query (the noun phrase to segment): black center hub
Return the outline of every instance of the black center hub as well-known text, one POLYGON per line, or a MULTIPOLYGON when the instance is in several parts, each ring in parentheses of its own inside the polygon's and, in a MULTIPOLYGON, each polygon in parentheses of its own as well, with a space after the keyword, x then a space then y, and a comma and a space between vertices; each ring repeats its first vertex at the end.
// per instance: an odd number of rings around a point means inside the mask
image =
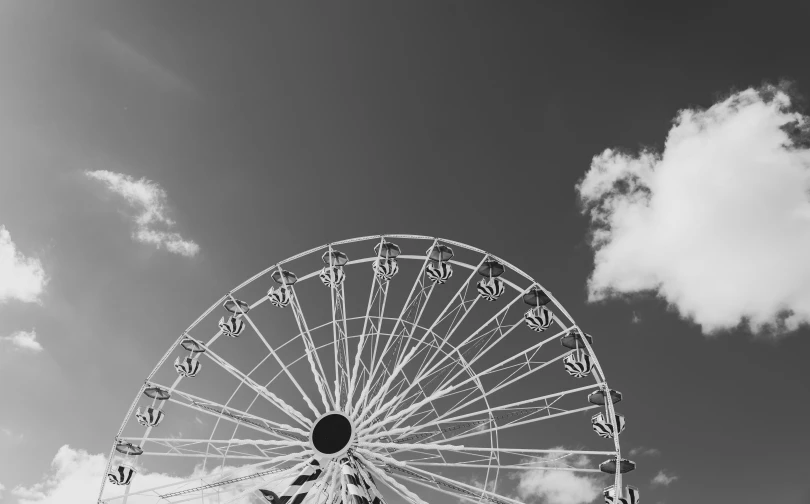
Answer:
POLYGON ((347 447, 351 440, 353 428, 349 420, 343 414, 337 413, 329 413, 318 420, 312 429, 311 436, 313 446, 316 450, 325 455, 331 455, 339 453, 347 447))

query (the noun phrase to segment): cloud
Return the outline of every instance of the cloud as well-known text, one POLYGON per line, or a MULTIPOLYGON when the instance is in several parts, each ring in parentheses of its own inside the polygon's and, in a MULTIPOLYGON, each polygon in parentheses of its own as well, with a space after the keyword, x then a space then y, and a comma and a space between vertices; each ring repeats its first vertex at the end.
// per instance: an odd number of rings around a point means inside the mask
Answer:
POLYGON ((633 324, 637 324, 641 322, 641 318, 634 310, 631 321, 633 324))
MULTIPOLYGON (((541 499, 546 504, 582 504, 589 503, 602 494, 602 486, 599 480, 593 477, 580 475, 576 472, 536 469, 516 473, 515 477, 519 479, 517 491, 521 499, 541 499)), ((577 467, 586 467, 591 463, 587 456, 580 456, 576 458, 566 457, 565 464, 577 467)), ((554 460, 558 457, 550 455, 546 457, 536 458, 537 462, 547 466, 562 466, 563 462, 554 460)))
POLYGON ((18 331, 8 336, 0 337, 0 341, 8 342, 14 346, 20 349, 35 352, 39 352, 43 350, 43 348, 40 343, 36 340, 36 333, 33 329, 29 332, 23 331, 18 331))
MULTIPOLYGON (((102 476, 106 466, 106 457, 101 454, 91 454, 84 450, 75 450, 66 445, 60 448, 52 461, 50 472, 39 482, 29 487, 18 486, 11 491, 11 495, 18 498, 14 504, 59 504, 97 501, 102 476)), ((131 484, 133 492, 144 489, 180 482, 186 479, 159 473, 151 473, 140 469, 134 476, 131 484)), ((253 487, 259 482, 255 479, 248 480, 228 486, 219 498, 224 502, 229 496, 233 498, 241 489, 253 487)), ((154 497, 129 496, 127 502, 133 504, 142 504, 154 502, 154 497)), ((124 487, 115 487, 109 484, 105 493, 105 498, 122 493, 124 487), (121 492, 108 493, 111 488, 121 492)), ((197 467, 192 477, 199 478, 210 477, 212 473, 204 472, 197 467)), ((224 471, 232 471, 237 468, 225 466, 224 471)), ((212 504, 217 501, 215 496, 211 501, 206 500, 206 504, 212 504)), ((236 477, 248 473, 243 471, 236 473, 236 477)))
POLYGON ((662 469, 652 480, 651 483, 653 485, 660 485, 667 486, 679 478, 673 475, 666 475, 662 469))
POLYGON ((170 252, 188 257, 194 257, 199 251, 199 246, 194 242, 183 238, 179 233, 156 229, 155 226, 161 226, 168 229, 174 226, 176 222, 168 217, 167 200, 167 193, 156 183, 144 178, 137 180, 130 176, 105 170, 84 172, 87 176, 105 183, 106 187, 113 192, 123 197, 138 214, 134 217, 135 229, 132 236, 137 241, 154 245, 158 248, 164 248, 170 252))
POLYGON ((8 231, 4 226, 0 225, 0 304, 6 302, 12 298, 23 302, 31 302, 36 303, 40 301, 40 297, 47 282, 45 272, 39 259, 25 256, 19 252, 8 231))
POLYGON ((5 486, 1 483, 0 484, 0 498, 2 498, 3 491, 5 490, 5 486))
POLYGON ((647 448, 643 446, 639 446, 629 450, 629 456, 655 456, 660 455, 660 450, 653 448, 647 448))
POLYGON ((646 149, 635 156, 609 149, 594 157, 590 169, 575 188, 594 227, 591 244, 595 252, 594 269, 588 283, 590 302, 642 292, 653 292, 668 302, 683 316, 699 324, 705 334, 732 329, 745 321, 753 332, 785 333, 810 322, 810 204, 810 149, 806 140, 810 127, 807 117, 791 110, 791 98, 779 88, 771 86, 736 93, 706 109, 686 109, 678 112, 661 153, 646 149))

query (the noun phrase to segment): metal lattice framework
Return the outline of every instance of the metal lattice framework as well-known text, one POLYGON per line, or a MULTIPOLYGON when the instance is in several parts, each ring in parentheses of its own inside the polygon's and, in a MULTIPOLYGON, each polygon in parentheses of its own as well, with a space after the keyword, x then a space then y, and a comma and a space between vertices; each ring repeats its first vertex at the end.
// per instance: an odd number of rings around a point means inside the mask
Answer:
MULTIPOLYGON (((449 240, 413 235, 383 235, 351 239, 315 248, 269 267, 224 295, 182 333, 147 377, 115 437, 98 503, 256 502, 270 500, 319 503, 435 502, 441 494, 473 502, 516 503, 515 480, 528 471, 568 471, 612 475, 605 500, 617 499, 612 489, 622 489, 622 474, 636 465, 622 458, 619 439, 625 420, 613 410, 622 395, 610 389, 594 350, 594 339, 582 331, 552 293, 512 264, 485 251, 449 240), (144 475, 176 473, 195 468, 191 477, 164 476, 161 485, 144 475), (204 435, 182 434, 207 428, 204 435)), ((630 487, 618 497, 623 502, 637 502, 637 489, 630 487)))

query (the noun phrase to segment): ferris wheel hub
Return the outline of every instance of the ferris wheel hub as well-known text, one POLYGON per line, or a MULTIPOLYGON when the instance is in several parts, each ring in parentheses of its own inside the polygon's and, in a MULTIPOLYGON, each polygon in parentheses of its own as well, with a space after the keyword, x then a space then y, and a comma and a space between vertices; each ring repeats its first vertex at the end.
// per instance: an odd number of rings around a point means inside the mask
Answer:
POLYGON ((314 422, 310 435, 310 443, 312 447, 319 455, 331 458, 335 458, 344 454, 351 446, 353 440, 355 427, 351 421, 347 416, 340 412, 332 411, 324 414, 314 422))

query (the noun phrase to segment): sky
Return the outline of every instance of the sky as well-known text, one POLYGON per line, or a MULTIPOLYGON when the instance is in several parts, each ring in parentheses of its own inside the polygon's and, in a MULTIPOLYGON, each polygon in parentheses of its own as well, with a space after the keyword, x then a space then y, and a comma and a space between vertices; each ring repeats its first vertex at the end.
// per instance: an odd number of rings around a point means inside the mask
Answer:
MULTIPOLYGON (((802 51, 808 7, 794 1, 762 9, 635 2, 580 5, 479 2, 359 2, 327 3, 8 1, 0 3, 0 378, 4 384, 0 437, 0 501, 18 504, 59 502, 97 485, 104 458, 137 389, 180 332, 232 287, 278 260, 331 241, 382 233, 408 233, 451 238, 502 256, 550 288, 582 327, 599 338, 598 355, 613 385, 626 395, 621 408, 629 423, 621 445, 640 466, 626 481, 642 488, 645 503, 759 502, 810 503, 805 362, 810 346, 810 270, 805 259, 810 251, 806 96, 810 95, 810 72, 802 51)), ((541 490, 551 483, 542 474, 521 484, 525 501, 570 504, 601 501, 587 491, 563 496, 541 490)))

